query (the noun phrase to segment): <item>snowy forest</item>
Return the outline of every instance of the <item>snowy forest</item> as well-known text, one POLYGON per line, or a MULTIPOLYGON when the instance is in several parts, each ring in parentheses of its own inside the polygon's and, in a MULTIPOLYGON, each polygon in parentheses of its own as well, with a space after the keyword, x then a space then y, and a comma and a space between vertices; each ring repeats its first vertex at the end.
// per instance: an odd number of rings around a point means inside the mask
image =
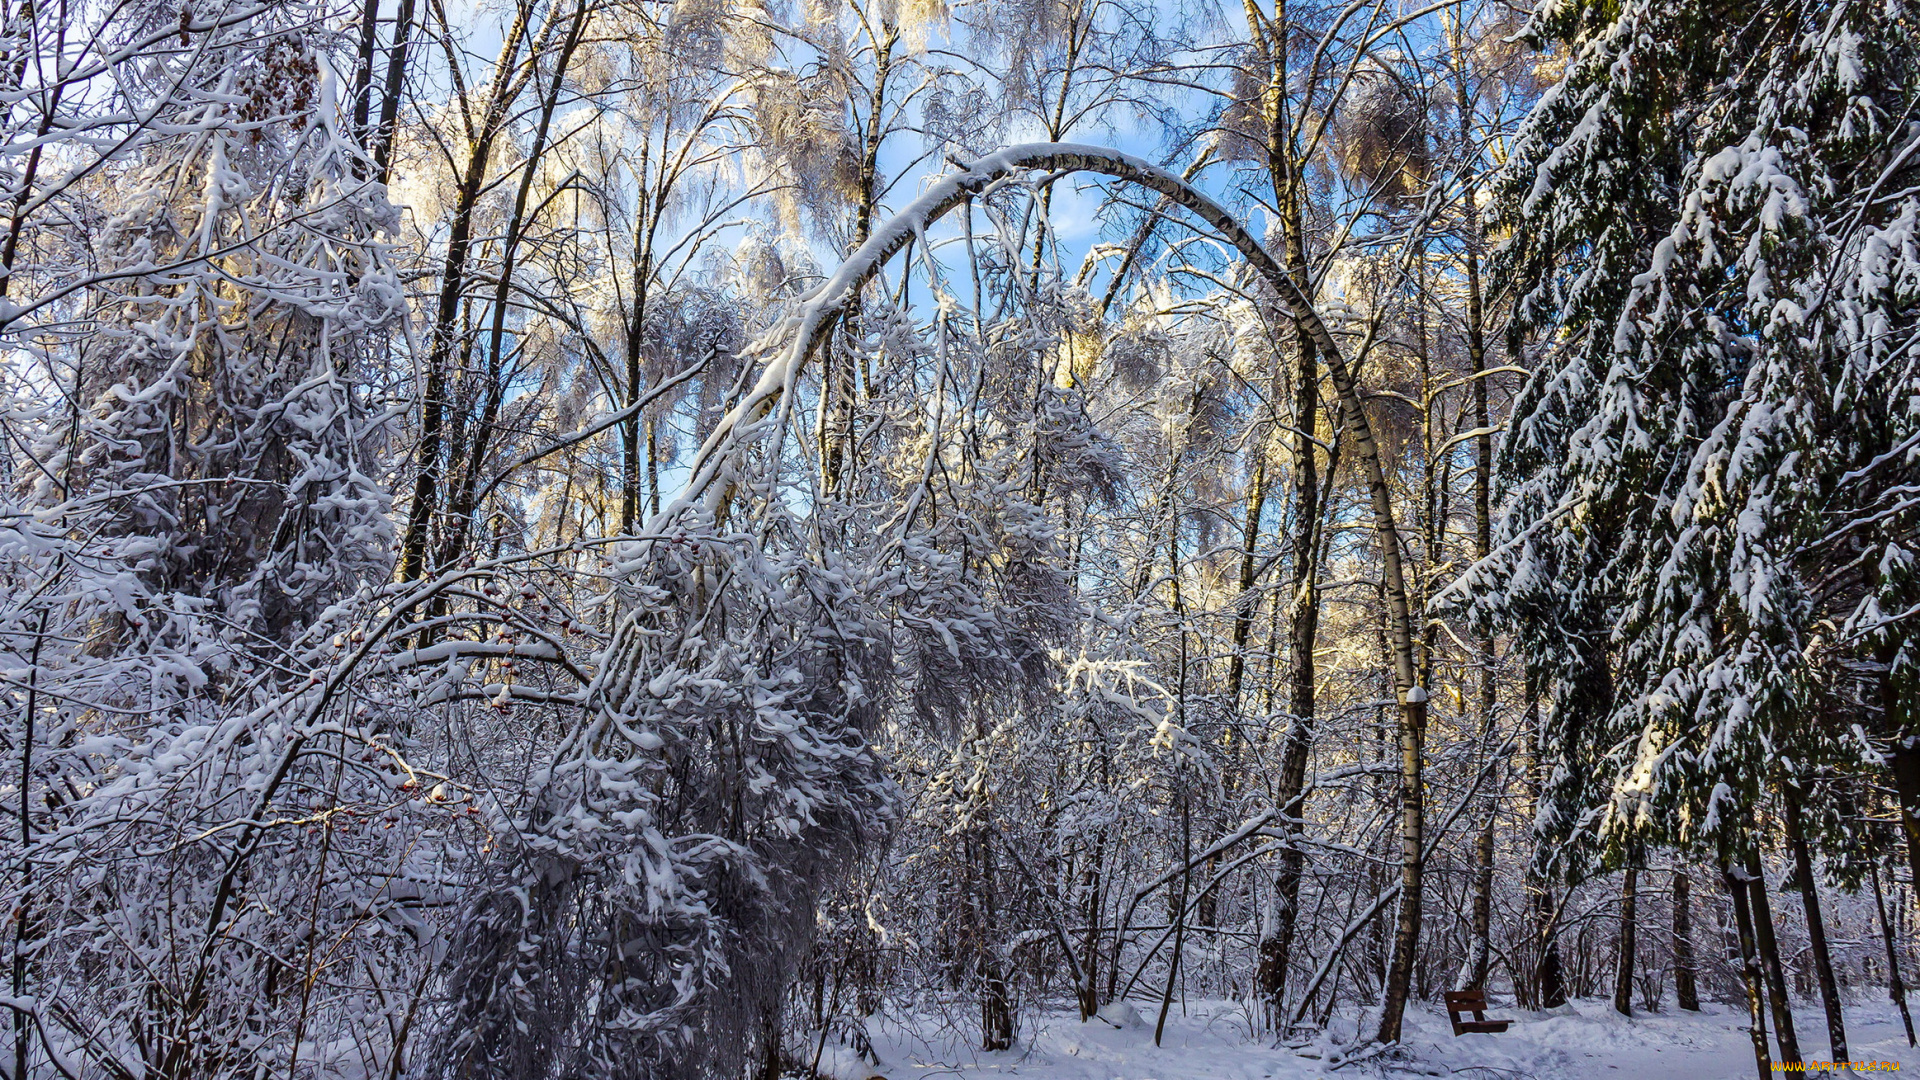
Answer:
POLYGON ((0 17, 0 906, 6 911, 0 1066, 4 1080, 816 1080, 942 1074, 903 1064, 887 1030, 982 1061, 1019 1062, 1043 1030, 1122 1030, 1156 1048, 1212 1001, 1218 1026, 1305 1069, 1421 1070, 1414 1032, 1448 991, 1485 990, 1497 1015, 1727 1016, 1745 1075, 1849 1058, 1850 1009, 1904 1018, 1920 955, 1920 18, 1910 0, 859 0, 6 0, 0 17))

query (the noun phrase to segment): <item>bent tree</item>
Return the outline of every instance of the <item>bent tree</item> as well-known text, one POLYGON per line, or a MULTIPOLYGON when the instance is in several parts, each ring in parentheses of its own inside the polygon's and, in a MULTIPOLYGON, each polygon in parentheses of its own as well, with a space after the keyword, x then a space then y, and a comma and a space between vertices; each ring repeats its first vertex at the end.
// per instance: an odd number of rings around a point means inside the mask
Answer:
MULTIPOLYGON (((732 487, 741 482, 747 448, 787 426, 784 406, 793 400, 801 375, 880 269, 946 215, 1011 183, 1051 184, 1072 173, 1092 173, 1151 190, 1195 216, 1225 239, 1309 335, 1325 363, 1342 407, 1346 438, 1363 472, 1381 565, 1398 713, 1401 861, 1397 919, 1377 1039, 1398 1041, 1419 940, 1425 838, 1421 763, 1427 696, 1416 675, 1410 608, 1389 484, 1356 377, 1339 342, 1296 281, 1231 213, 1186 180, 1136 157, 1103 147, 1039 142, 1013 146, 983 157, 943 179, 874 233, 798 306, 783 329, 790 336, 747 393, 718 421, 688 465, 689 480, 644 528, 645 558, 654 557, 688 520, 724 514, 732 487)), ((653 631, 643 610, 627 614, 607 655, 615 659, 596 676, 590 707, 597 712, 613 711, 656 674, 639 662, 647 653, 636 641, 653 631)))

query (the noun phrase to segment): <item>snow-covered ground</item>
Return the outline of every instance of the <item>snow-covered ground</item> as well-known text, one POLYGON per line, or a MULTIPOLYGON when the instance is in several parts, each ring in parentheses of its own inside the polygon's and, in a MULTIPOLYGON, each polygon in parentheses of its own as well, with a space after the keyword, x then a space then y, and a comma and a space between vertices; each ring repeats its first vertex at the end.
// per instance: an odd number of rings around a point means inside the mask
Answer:
MULTIPOLYGON (((1013 1051, 978 1053, 932 1023, 907 1026, 873 1024, 878 1066, 830 1044, 824 1048, 821 1072, 844 1080, 1021 1077, 1037 1080, 1288 1080, 1326 1076, 1455 1076, 1502 1080, 1620 1077, 1641 1080, 1745 1080, 1756 1075, 1742 1013, 1711 1003, 1701 1015, 1667 1011, 1628 1019, 1613 1013, 1607 1001, 1587 1000, 1547 1014, 1496 1008, 1488 1016, 1515 1020, 1509 1032, 1452 1037, 1444 1011, 1425 1004, 1408 1008, 1404 1054, 1346 1060, 1343 1044, 1351 1041, 1356 1024, 1337 1021, 1318 1043, 1296 1049, 1268 1047, 1249 1038, 1245 1011, 1236 1004, 1218 1002, 1173 1009, 1161 1047, 1153 1046, 1153 1014, 1144 1003, 1130 1016, 1114 1011, 1122 1026, 1098 1020, 1082 1025, 1073 1014, 1030 1017, 1013 1051)), ((1854 1060, 1895 1062, 1920 1070, 1920 1052, 1908 1047, 1897 1013, 1886 1001, 1860 1001, 1845 1013, 1854 1060)), ((1827 1057, 1825 1026, 1817 1004, 1799 1003, 1794 1013, 1804 1052, 1810 1060, 1827 1057)))

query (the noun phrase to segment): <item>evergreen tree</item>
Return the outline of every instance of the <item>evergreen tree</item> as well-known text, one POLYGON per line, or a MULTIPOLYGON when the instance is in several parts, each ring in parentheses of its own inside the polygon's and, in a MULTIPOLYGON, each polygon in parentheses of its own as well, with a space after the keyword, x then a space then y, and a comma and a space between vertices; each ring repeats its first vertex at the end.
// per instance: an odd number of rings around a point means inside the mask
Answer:
POLYGON ((1542 341, 1541 360, 1516 408, 1504 458, 1505 512, 1497 548, 1463 586, 1484 613, 1508 613, 1532 672, 1551 680, 1556 708, 1545 742, 1561 764, 1538 824, 1543 840, 1603 840, 1617 858, 1637 839, 1702 846, 1738 868, 1755 848, 1754 811, 1770 785, 1860 757, 1844 724, 1809 723, 1850 661, 1880 661, 1896 682, 1911 661, 1897 595, 1915 520, 1899 491, 1913 474, 1920 385, 1914 130, 1916 39, 1902 4, 1571 3, 1543 6, 1529 31, 1568 50, 1566 76, 1533 113, 1503 174, 1503 268, 1520 298, 1516 324, 1542 341))

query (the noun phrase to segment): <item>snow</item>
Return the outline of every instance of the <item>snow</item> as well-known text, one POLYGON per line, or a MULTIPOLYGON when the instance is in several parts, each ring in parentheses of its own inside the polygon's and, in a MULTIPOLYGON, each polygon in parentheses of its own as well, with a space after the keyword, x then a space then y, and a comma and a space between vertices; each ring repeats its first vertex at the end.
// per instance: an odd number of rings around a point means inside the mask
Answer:
MULTIPOLYGON (((1274 1047, 1250 1039, 1246 1008, 1234 1001, 1195 1002, 1171 1009, 1161 1047, 1153 1039, 1158 1000, 1112 1004, 1101 1017, 1083 1024, 1072 1011, 1028 1017, 1013 1050, 989 1053, 973 1050, 955 1026, 931 1017, 909 1027, 878 1019, 869 1022, 878 1065, 831 1040, 821 1050, 820 1074, 842 1080, 931 1076, 950 1078, 1026 1077, 1035 1080, 1285 1080, 1329 1076, 1464 1076, 1487 1080, 1570 1080, 1611 1077, 1646 1080, 1742 1080, 1756 1076, 1743 1010, 1706 1002, 1702 1014, 1678 1013, 1669 1000, 1663 1012, 1627 1018, 1615 1014, 1609 1001, 1589 998, 1549 1012, 1528 1013, 1495 1005, 1488 1018, 1514 1020, 1507 1033, 1454 1037, 1439 1005, 1421 1002, 1408 1006, 1403 1056, 1345 1058, 1359 1024, 1337 1017, 1317 1041, 1296 1048, 1274 1047)), ((1847 1007, 1846 1018, 1853 1060, 1920 1068, 1920 1051, 1907 1047, 1900 1019, 1890 1002, 1862 1000, 1847 1007)), ((1797 1002, 1794 1020, 1807 1059, 1824 1060, 1828 1049, 1822 1012, 1815 1002, 1797 1002)))

